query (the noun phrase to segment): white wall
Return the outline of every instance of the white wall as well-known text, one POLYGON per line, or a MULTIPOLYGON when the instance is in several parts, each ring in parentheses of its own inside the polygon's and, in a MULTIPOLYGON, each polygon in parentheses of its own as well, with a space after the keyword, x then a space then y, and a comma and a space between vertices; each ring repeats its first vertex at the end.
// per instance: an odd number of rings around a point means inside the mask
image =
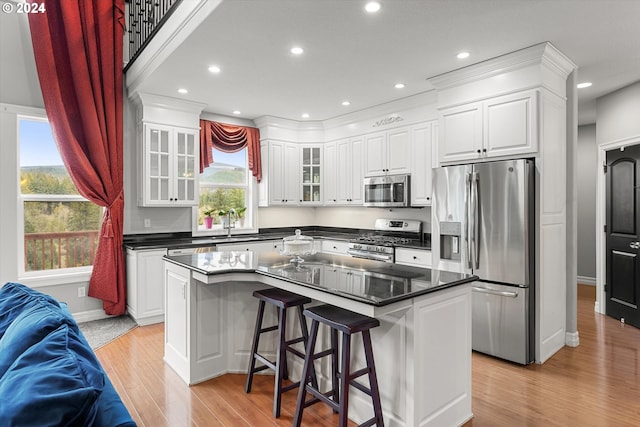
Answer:
POLYGON ((596 137, 598 145, 626 139, 632 137, 640 135, 640 81, 597 99, 596 137))
POLYGON ((44 108, 44 104, 39 85, 26 14, 10 13, 0 13, 0 102, 24 106, 44 108))
POLYGON ((305 208, 279 207, 259 208, 259 228, 266 228, 270 227, 315 226, 340 227, 359 229, 373 229, 375 219, 379 218, 400 219, 413 219, 423 221, 423 231, 430 232, 430 222, 431 212, 430 207, 420 208, 396 208, 392 209, 353 207, 327 207, 305 208))
POLYGON ((578 150, 577 154, 578 172, 577 188, 578 196, 578 203, 577 270, 579 283, 595 284, 596 270, 596 192, 597 176, 598 168, 597 159, 596 126, 592 124, 578 127, 578 150))

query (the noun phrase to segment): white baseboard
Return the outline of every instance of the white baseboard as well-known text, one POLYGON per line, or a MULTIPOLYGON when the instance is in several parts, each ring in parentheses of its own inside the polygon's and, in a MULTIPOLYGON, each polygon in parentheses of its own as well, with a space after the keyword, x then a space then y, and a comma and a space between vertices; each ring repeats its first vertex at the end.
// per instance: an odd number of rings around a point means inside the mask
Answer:
POLYGON ((565 335, 565 344, 570 347, 575 347, 579 346, 579 334, 576 330, 576 332, 566 332, 565 335))
POLYGON ((581 276, 577 276, 577 282, 581 284, 596 286, 596 278, 592 277, 581 276))
POLYGON ((108 318, 113 316, 105 314, 104 309, 94 309, 96 310, 83 311, 85 312, 72 313, 75 320, 78 323, 108 318))

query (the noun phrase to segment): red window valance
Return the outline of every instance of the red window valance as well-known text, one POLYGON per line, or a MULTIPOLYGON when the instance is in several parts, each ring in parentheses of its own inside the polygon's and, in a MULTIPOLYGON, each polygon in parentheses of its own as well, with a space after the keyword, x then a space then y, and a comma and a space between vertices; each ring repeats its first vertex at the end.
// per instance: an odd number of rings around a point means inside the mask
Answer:
POLYGON ((258 182, 261 182, 261 169, 260 138, 259 129, 256 128, 230 125, 202 119, 200 121, 200 173, 214 161, 213 156, 212 147, 224 152, 236 152, 246 147, 248 148, 248 158, 249 168, 258 182))

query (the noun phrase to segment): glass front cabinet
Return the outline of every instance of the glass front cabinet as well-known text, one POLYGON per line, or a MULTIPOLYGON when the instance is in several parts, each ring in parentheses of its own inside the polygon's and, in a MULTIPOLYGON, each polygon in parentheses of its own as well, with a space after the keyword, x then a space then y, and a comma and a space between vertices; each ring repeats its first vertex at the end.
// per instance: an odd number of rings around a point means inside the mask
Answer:
POLYGON ((140 179, 139 206, 191 206, 197 204, 197 194, 199 158, 198 135, 198 130, 145 123, 143 135, 142 169, 140 179))
POLYGON ((318 145, 303 145, 301 151, 301 179, 302 183, 301 192, 301 204, 322 204, 323 197, 322 190, 322 147, 318 145))

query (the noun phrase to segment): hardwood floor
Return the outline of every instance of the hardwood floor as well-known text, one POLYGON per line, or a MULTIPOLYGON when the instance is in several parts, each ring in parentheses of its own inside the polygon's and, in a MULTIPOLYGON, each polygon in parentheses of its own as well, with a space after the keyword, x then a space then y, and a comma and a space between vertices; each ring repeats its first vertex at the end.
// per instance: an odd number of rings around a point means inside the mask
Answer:
MULTIPOLYGON (((565 347, 543 365, 520 366, 477 353, 473 354, 473 418, 464 427, 540 426, 579 427, 623 427, 640 426, 640 330, 594 312, 595 290, 592 286, 578 285, 578 326, 580 345, 575 348, 565 347)), ((295 407, 296 391, 284 394, 281 417, 275 420, 272 415, 273 381, 271 376, 256 375, 251 394, 244 393, 245 376, 230 374, 188 388, 163 361, 163 324, 137 328, 95 351, 125 404, 140 427, 277 426, 291 426, 295 407)), ((305 410, 303 426, 337 426, 337 418, 325 405, 319 404, 305 410)))

